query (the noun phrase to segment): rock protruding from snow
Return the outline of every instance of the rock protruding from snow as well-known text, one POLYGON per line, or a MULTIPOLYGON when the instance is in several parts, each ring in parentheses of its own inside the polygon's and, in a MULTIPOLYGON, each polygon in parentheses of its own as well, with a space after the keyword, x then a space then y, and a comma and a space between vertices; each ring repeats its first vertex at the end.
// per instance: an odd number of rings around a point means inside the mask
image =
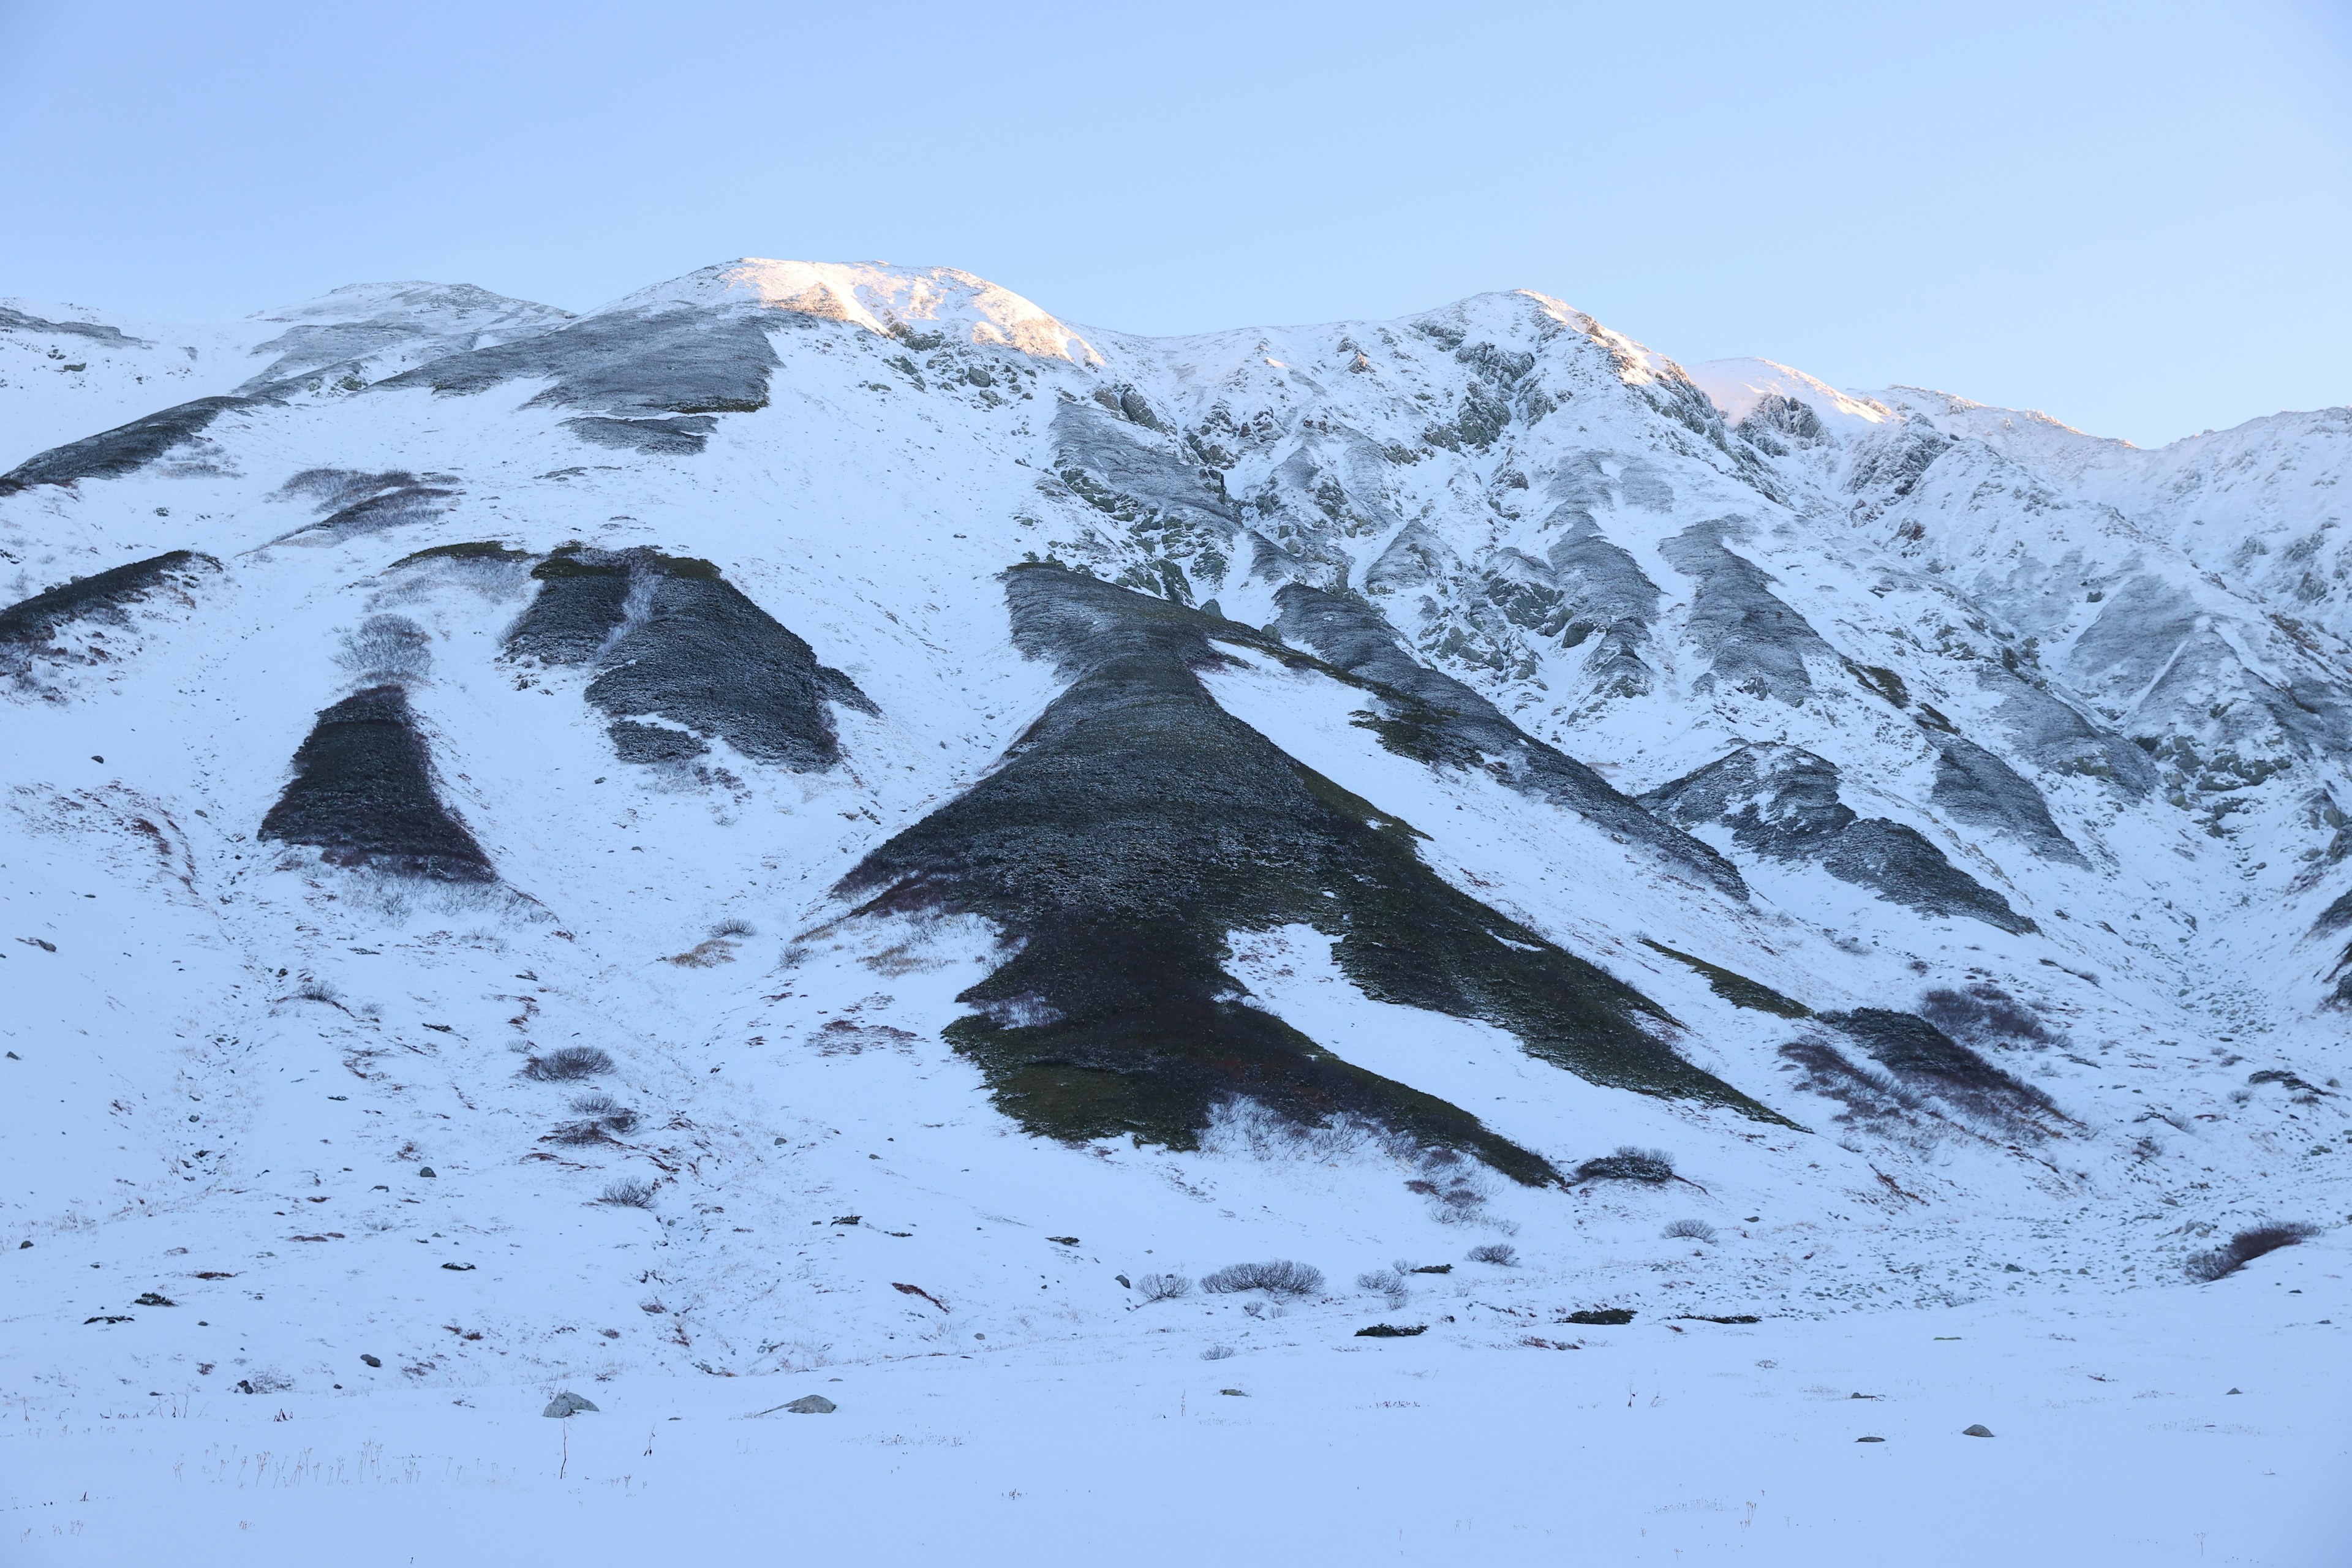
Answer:
POLYGON ((1936 916, 1967 915, 2012 933, 2034 931, 2035 922, 2013 910, 2005 899, 1956 867, 1916 829, 1884 818, 1863 818, 1839 798, 1839 771, 1827 760, 1801 748, 1782 744, 1746 745, 1697 771, 1642 795, 1643 804, 1686 827, 1722 823, 1741 848, 1785 860, 1810 860, 1839 879, 1873 889, 1881 898, 1936 916))
POLYGON ((624 760, 646 763, 678 761, 703 753, 716 738, 746 758, 809 772, 832 767, 841 755, 829 704, 872 713, 876 709, 847 676, 818 662, 811 647, 739 591, 709 563, 642 549, 614 552, 567 546, 533 569, 541 589, 506 637, 509 655, 556 666, 593 665, 599 670, 585 697, 610 718, 609 732, 624 760))
POLYGON ((255 321, 287 324, 284 331, 251 349, 253 355, 275 355, 268 366, 247 383, 248 388, 283 383, 301 376, 350 374, 366 381, 430 353, 457 352, 542 332, 573 319, 570 312, 552 307, 501 296, 472 285, 406 281, 345 286, 311 301, 259 313, 255 321))
POLYGON ((363 689, 322 710, 293 759, 295 776, 257 831, 256 838, 320 847, 332 863, 456 881, 493 881, 496 873, 475 838, 440 800, 435 789, 429 751, 401 686, 390 683, 363 689))
POLYGON ((138 471, 168 453, 198 441, 209 426, 223 415, 256 405, 261 399, 242 395, 216 395, 190 400, 92 436, 37 454, 0 477, 0 498, 37 486, 71 486, 88 479, 117 478, 138 471))
POLYGON ((45 652, 62 658, 64 650, 52 646, 66 628, 92 620, 123 620, 124 607, 169 586, 191 584, 200 571, 219 571, 218 562, 186 550, 178 550, 66 582, 0 611, 0 673, 21 675, 33 656, 45 652))

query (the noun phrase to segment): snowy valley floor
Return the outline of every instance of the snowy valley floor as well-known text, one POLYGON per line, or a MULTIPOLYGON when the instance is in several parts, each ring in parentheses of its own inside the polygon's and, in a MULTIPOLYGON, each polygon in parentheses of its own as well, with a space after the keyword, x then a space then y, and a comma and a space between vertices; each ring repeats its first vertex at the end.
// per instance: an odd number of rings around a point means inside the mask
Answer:
POLYGON ((1645 1319, 1620 1327, 1566 1326, 1479 1306, 1475 1292, 1391 1315, 1432 1325, 1421 1338, 1358 1339, 1371 1315, 1334 1306, 1294 1309, 1238 1338, 1194 1300, 1140 1309, 1126 1332, 1000 1353, 941 1354, 792 1375, 678 1380, 631 1374, 583 1386, 598 1412, 547 1420, 543 1386, 245 1397, 225 1391, 58 1407, 17 1396, 0 1436, 0 1560, 14 1563, 649 1563, 704 1551, 739 1561, 813 1554, 863 1563, 1254 1562, 2264 1564, 2314 1568, 2352 1561, 2352 1294, 2340 1231, 2208 1286, 1733 1325, 1645 1319), (838 1403, 832 1415, 757 1414, 813 1393, 838 1403))

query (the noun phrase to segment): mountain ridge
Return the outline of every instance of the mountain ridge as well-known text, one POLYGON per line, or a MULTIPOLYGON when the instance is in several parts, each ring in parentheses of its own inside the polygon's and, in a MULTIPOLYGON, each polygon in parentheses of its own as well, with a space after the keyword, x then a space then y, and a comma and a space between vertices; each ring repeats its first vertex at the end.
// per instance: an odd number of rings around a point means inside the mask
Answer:
MULTIPOLYGON (((35 1310, 64 1321, 97 1300, 80 1250, 197 1245, 271 1286, 267 1307, 183 1284, 305 1380, 345 1364, 302 1321, 383 1293, 371 1331, 408 1346, 383 1381, 459 1387, 490 1368, 801 1370, 948 1343, 1119 1336, 1139 1257, 1198 1271, 1248 1252, 1390 1258, 1508 1234, 1530 1259, 1513 1292, 1786 1313, 2139 1288, 2242 1219, 2341 1213, 2347 952, 2334 915, 2352 894, 2352 572, 2330 500, 2352 426, 2326 409, 2144 452, 1937 394, 1839 394, 1784 366, 1688 370, 1543 295, 1490 293, 1402 319, 1149 339, 1081 327, 953 269, 739 260, 573 315, 430 285, 337 290, 333 340, 279 344, 287 317, 116 345, 29 310, 3 320, 9 441, 87 426, 20 455, 0 496, 0 680, 20 745, 5 820, 16 1100, 13 1147, 71 1143, 1 1203, 35 1310), (398 1279, 418 1241, 504 1281, 475 1300, 490 1342, 454 1342, 398 1279), (1755 1231, 1747 1252, 1684 1271, 1657 1245, 1668 1204, 1755 1231), (1046 1233, 1115 1237, 1115 1261, 1037 1280, 1012 1247, 1046 1233), (1670 1149, 1680 1183, 1608 1173, 1618 1147, 1670 1149), (591 1311, 632 1328, 593 1346, 563 1336, 591 1311), (290 1223, 315 1196, 344 1229, 290 1223)), ((90 1378, 194 1363, 194 1329, 148 1321, 79 1364, 90 1378)))

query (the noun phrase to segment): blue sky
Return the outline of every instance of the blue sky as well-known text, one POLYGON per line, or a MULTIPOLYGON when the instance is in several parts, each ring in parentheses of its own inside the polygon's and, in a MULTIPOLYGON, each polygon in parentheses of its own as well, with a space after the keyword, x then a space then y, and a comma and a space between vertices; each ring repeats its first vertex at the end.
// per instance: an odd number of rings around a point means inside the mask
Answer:
POLYGON ((992 278, 1074 321, 1149 333, 1406 313, 1484 289, 1526 287, 1558 295, 1677 359, 1764 354, 1845 385, 1930 384, 2149 444, 2284 408, 2352 403, 2352 5, 2335 4, 1621 5, 769 5, 447 3, 362 5, 0 0, 0 292, 184 320, 239 315, 362 279, 461 280, 579 310, 707 262, 744 255, 951 264, 992 278))

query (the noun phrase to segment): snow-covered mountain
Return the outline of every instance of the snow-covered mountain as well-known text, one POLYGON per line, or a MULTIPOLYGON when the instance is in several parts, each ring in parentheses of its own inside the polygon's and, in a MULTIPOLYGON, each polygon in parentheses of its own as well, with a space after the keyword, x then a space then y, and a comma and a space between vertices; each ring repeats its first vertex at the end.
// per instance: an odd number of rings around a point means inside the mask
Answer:
POLYGON ((1487 294, 1406 320, 1152 339, 1076 326, 961 271, 750 260, 707 268, 579 317, 459 286, 364 285, 229 327, 169 328, 16 300, 0 313, 0 637, 10 767, 0 838, 11 1387, 557 1384, 653 1369, 742 1374, 1171 1329, 1203 1344, 1353 1330, 1369 1311, 1474 1327, 1577 1307, 1724 1319, 2168 1287, 2216 1236, 2347 1212, 2347 1002, 2352 1002, 2352 598, 2338 482, 2352 463, 2352 409, 2283 415, 2148 451, 1937 392, 1843 390, 1759 359, 1684 367, 1543 295, 1487 294), (1145 1304, 1138 1281, 1275 1256, 1317 1265, 1327 1282, 1285 1309, 1237 1292, 1145 1304))

